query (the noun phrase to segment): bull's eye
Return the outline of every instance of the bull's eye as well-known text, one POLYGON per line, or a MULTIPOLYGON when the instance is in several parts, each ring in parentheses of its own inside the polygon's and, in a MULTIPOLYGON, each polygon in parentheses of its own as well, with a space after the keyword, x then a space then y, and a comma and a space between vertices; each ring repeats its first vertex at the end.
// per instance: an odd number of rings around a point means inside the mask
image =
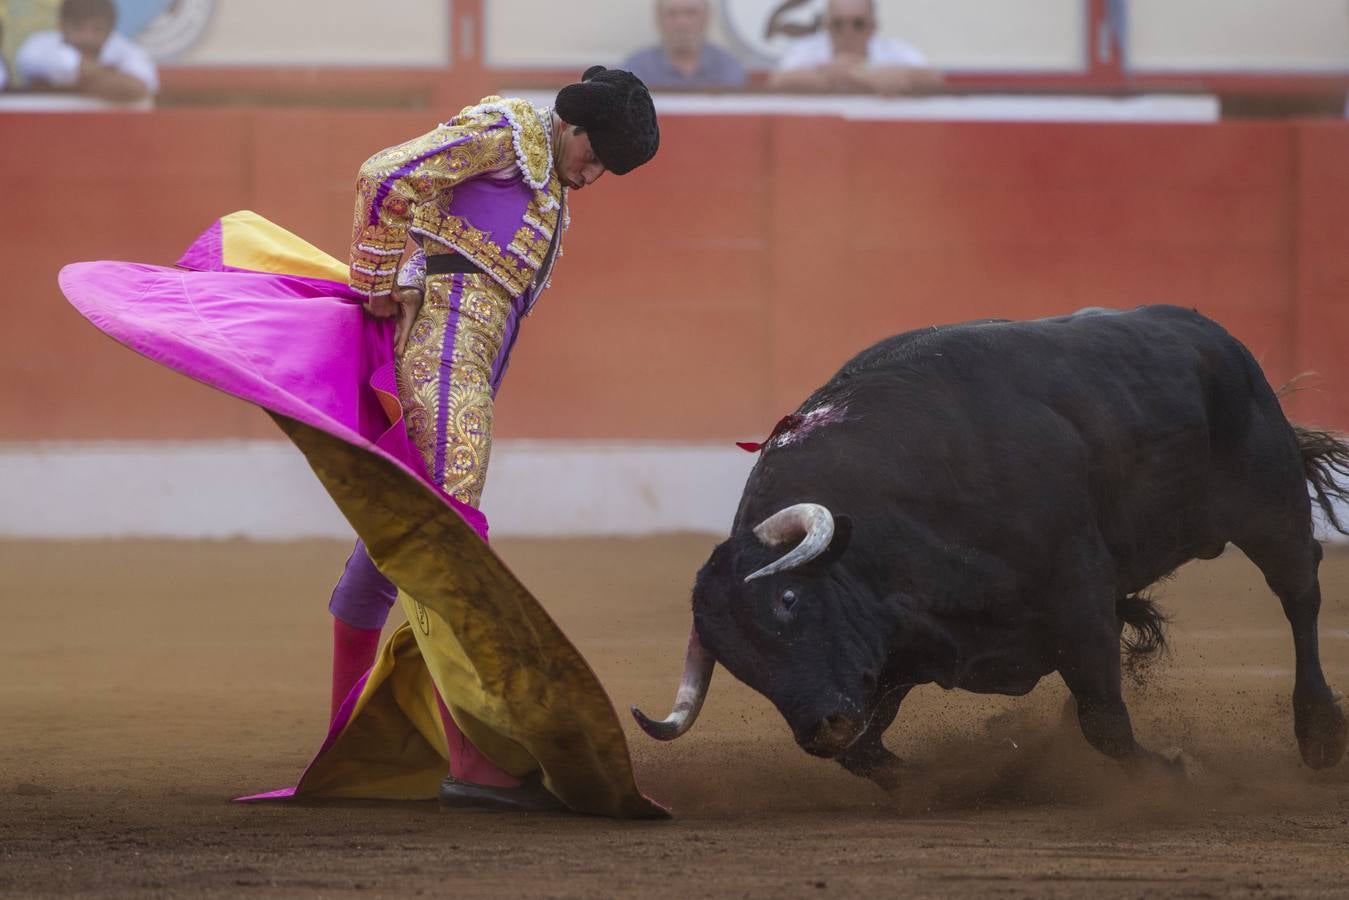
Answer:
POLYGON ((784 591, 781 597, 781 604, 784 611, 791 611, 797 600, 797 596, 793 590, 788 589, 784 591))

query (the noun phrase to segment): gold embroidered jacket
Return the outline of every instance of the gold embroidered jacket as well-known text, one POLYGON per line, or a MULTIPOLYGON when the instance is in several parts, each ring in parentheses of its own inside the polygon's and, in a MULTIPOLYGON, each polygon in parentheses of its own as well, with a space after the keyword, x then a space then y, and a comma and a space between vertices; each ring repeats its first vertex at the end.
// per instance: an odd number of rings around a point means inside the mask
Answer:
POLYGON ((553 167, 550 135, 551 113, 519 100, 492 96, 462 111, 458 116, 425 135, 379 152, 363 164, 359 172, 350 264, 351 288, 368 298, 390 294, 409 235, 439 243, 469 258, 518 300, 530 289, 557 229, 564 190, 553 167))

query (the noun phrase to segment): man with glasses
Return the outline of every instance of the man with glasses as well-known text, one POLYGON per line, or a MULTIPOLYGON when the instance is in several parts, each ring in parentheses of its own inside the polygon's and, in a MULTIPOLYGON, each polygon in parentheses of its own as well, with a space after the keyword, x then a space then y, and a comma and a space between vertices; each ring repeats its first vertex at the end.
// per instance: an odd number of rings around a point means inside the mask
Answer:
POLYGON ((897 94, 921 91, 940 83, 940 75, 929 67, 925 57, 919 50, 903 42, 877 34, 877 21, 874 0, 829 0, 821 31, 798 40, 782 58, 769 83, 773 89, 785 91, 825 91, 897 94))

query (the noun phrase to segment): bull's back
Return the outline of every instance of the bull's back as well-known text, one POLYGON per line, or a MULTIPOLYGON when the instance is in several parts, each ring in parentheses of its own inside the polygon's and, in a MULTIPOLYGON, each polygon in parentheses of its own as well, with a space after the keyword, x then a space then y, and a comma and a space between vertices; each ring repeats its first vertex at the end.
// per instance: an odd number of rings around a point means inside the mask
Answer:
POLYGON ((1014 399, 1043 406, 1073 422, 1082 436, 1100 442, 1117 441, 1127 436, 1153 441, 1177 429, 1201 426, 1229 432, 1248 426, 1252 407, 1278 402, 1250 352, 1217 323, 1194 311, 1172 306, 1151 306, 1125 311, 1090 309, 1071 315, 1028 321, 988 320, 916 330, 882 340, 853 358, 801 408, 810 409, 828 397, 872 389, 900 391, 903 406, 970 404, 987 407, 979 398, 1014 399))
MULTIPOLYGON (((969 494, 975 484, 988 497, 981 532, 1007 526, 1010 515, 1028 516, 1025 544, 1045 544, 1056 528, 1071 534, 1093 526, 1117 555, 1147 571, 1212 540, 1224 478, 1245 468, 1234 456, 1246 451, 1252 429, 1287 428, 1273 393, 1250 353, 1218 324, 1190 310, 1164 306, 1125 311, 1092 310, 1068 316, 1024 322, 979 322, 911 332, 883 341, 852 359, 804 408, 833 396, 846 396, 863 424, 893 416, 893 428, 906 435, 895 469, 923 474, 906 489, 925 496, 934 508, 969 494)), ((969 512, 949 527, 970 530, 969 512)), ((873 429, 869 439, 891 440, 873 429)))

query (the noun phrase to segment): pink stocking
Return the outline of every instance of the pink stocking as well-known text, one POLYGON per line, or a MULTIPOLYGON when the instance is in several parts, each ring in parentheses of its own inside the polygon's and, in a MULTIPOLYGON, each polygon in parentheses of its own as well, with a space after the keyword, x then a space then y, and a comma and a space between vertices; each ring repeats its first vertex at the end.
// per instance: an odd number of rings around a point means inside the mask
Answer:
POLYGON ((498 768, 479 751, 462 732, 452 718, 443 700, 438 695, 437 700, 449 748, 450 773, 456 780, 483 786, 512 788, 521 786, 521 781, 498 768))
POLYGON ((381 630, 357 628, 334 617, 333 638, 333 656, 330 722, 335 719, 339 708, 357 682, 372 667, 379 645, 381 630))

